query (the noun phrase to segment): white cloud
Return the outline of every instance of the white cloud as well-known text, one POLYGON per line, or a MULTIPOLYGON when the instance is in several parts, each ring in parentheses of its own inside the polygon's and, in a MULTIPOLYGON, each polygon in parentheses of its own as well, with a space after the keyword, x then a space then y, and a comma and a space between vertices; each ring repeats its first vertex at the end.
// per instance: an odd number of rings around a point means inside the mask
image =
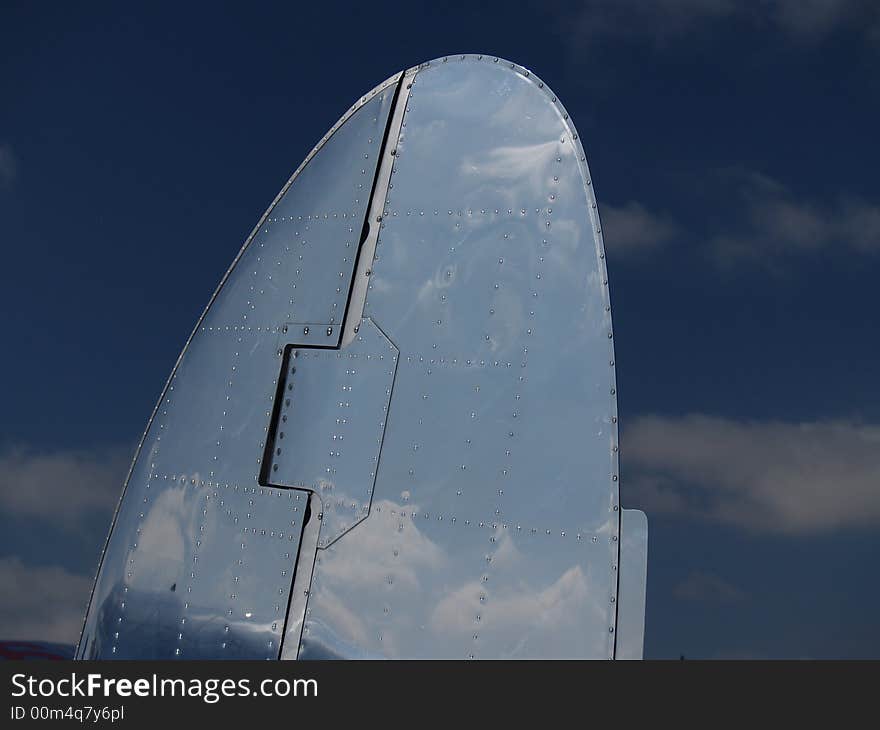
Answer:
POLYGON ((622 255, 646 253, 670 241, 678 232, 678 227, 668 218, 651 212, 643 205, 635 201, 630 201, 621 206, 616 206, 605 204, 601 206, 601 215, 605 244, 610 255, 622 255))
POLYGON ((563 2, 551 6, 559 27, 576 49, 596 38, 643 38, 651 40, 658 46, 663 46, 690 34, 718 27, 723 23, 737 22, 745 28, 769 28, 801 41, 817 41, 839 30, 851 30, 862 35, 870 42, 876 42, 880 29, 880 6, 873 0, 764 0, 748 3, 731 0, 587 0, 576 5, 563 2))
POLYGON ((823 421, 804 423, 766 422, 743 422, 697 414, 674 418, 651 416, 638 418, 626 428, 621 445, 623 464, 629 475, 624 485, 628 502, 654 514, 665 513, 692 519, 736 526, 755 532, 782 534, 810 534, 847 528, 880 526, 880 427, 844 421, 823 421))
POLYGON ((803 38, 816 38, 846 27, 857 27, 861 25, 868 30, 878 22, 877 4, 872 0, 763 0, 763 6, 771 21, 787 32, 803 38))
POLYGON ((680 600, 717 603, 729 603, 741 601, 745 598, 744 592, 713 573, 702 571, 693 571, 681 582, 673 588, 673 595, 680 600))
POLYGON ((78 640, 92 582, 88 577, 71 573, 60 567, 39 567, 27 566, 17 557, 0 558, 0 583, 3 597, 0 603, 0 640, 29 640, 75 644, 78 640))
POLYGON ((18 169, 17 161, 10 146, 6 145, 0 145, 0 187, 11 187, 16 180, 18 169))
POLYGON ((578 9, 567 13, 568 8, 561 9, 558 16, 573 39, 590 40, 601 37, 649 37, 660 43, 698 29, 707 22, 727 18, 737 13, 737 4, 732 0, 589 0, 579 4, 578 9))
POLYGON ((84 519, 94 514, 102 514, 108 517, 120 494, 130 461, 130 452, 123 448, 110 448, 92 451, 58 451, 47 453, 38 453, 19 447, 12 447, 0 452, 0 511, 19 517, 36 518, 70 529, 84 528, 84 519))
POLYGON ((709 242, 712 253, 720 263, 728 265, 748 261, 761 261, 772 266, 779 256, 791 254, 808 254, 830 249, 854 251, 858 253, 880 253, 880 206, 850 196, 841 196, 834 200, 820 202, 797 199, 786 186, 760 173, 739 171, 734 173, 745 221, 744 229, 734 233, 721 234, 711 238, 709 242))
MULTIPOLYGON (((708 255, 720 266, 747 264, 776 268, 789 256, 806 256, 844 251, 866 255, 880 254, 880 205, 849 195, 840 195, 833 199, 820 201, 799 198, 784 184, 758 172, 739 169, 727 169, 719 172, 726 201, 739 199, 735 229, 710 236, 707 245, 708 255)), ((614 256, 640 258, 683 235, 683 228, 669 217, 650 210, 638 201, 630 201, 620 206, 602 204, 601 213, 608 254, 614 256)))

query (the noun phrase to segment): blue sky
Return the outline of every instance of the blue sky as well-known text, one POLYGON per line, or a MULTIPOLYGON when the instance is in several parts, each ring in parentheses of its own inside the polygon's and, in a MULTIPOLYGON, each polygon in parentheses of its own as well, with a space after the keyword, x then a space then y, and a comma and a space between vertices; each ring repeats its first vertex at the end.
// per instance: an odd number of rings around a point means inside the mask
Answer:
POLYGON ((0 637, 75 641, 89 585, 131 454, 180 349, 217 282, 260 215, 308 151, 355 99, 397 70, 449 52, 498 54, 534 69, 565 102, 586 145, 606 234, 617 343, 623 503, 645 509, 651 525, 646 654, 655 657, 880 657, 880 591, 874 578, 880 538, 880 408, 874 387, 880 363, 876 321, 880 267, 880 5, 856 0, 619 0, 608 2, 357 4, 215 4, 199 9, 177 4, 3 4, 0 15, 0 298, 5 346, 0 372, 6 385, 0 424, 0 637))

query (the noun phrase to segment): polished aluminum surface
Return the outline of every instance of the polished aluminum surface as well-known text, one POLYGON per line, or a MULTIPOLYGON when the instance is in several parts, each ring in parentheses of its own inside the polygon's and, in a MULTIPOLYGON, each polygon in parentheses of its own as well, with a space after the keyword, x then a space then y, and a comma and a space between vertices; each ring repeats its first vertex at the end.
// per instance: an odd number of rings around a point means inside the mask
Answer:
POLYGON ((278 658, 309 493, 260 485, 259 477, 285 344, 338 344, 360 238, 398 77, 394 77, 356 104, 330 132, 297 171, 243 247, 185 347, 150 422, 132 468, 102 560, 77 655, 90 658, 278 658))
POLYGON ((278 656, 292 576, 292 568, 298 549, 307 492, 194 484, 186 477, 165 480, 163 475, 144 490, 148 505, 129 550, 120 551, 121 560, 105 563, 101 593, 94 596, 87 629, 80 646, 80 658, 157 659, 188 658, 214 659, 274 658, 278 656), (112 567, 118 569, 111 584, 109 578, 112 567))
POLYGON ((410 88, 363 310, 401 351, 370 516, 326 549, 318 550, 300 657, 614 657, 619 525, 617 478, 617 431, 611 319, 600 227, 583 150, 564 109, 543 83, 521 67, 492 58, 468 56, 434 62, 407 73, 403 82, 410 88))
POLYGON ((308 512, 310 519, 306 520, 301 539, 299 556, 297 560, 295 575, 282 644, 281 659, 292 660, 297 658, 308 599, 321 523, 320 516, 320 499, 313 491, 309 496, 308 512))
POLYGON ((644 513, 638 510, 623 509, 621 520, 621 543, 618 611, 618 631, 616 653, 617 659, 642 659, 643 653, 646 601, 648 529, 647 519, 644 513))
POLYGON ((339 127, 329 140, 301 171, 295 182, 277 202, 265 218, 239 260, 234 275, 230 277, 203 321, 209 331, 225 331, 228 326, 275 328, 284 323, 292 339, 304 345, 335 346, 339 342, 353 274, 381 147, 394 94, 393 86, 375 96, 339 127))
POLYGON ((138 451, 100 568, 78 655, 82 657, 482 658, 531 657, 611 658, 640 652, 641 638, 631 613, 618 615, 618 597, 637 595, 639 571, 621 573, 621 521, 613 334, 601 229, 585 154, 567 112, 543 82, 524 68, 494 57, 468 55, 439 59, 394 76, 361 99, 315 148, 258 224, 219 287, 175 367, 138 451))
POLYGON ((351 345, 341 350, 293 348, 287 360, 279 394, 279 405, 268 456, 266 480, 271 486, 304 488, 316 492, 322 502, 319 547, 326 547, 368 515, 398 358, 398 351, 369 319, 363 319, 351 345))

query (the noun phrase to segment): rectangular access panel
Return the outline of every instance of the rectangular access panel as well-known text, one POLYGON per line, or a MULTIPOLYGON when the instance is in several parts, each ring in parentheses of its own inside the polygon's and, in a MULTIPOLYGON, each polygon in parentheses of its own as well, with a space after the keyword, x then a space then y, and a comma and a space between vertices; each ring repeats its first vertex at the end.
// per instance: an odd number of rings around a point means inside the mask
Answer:
POLYGON ((379 461, 398 358, 398 350, 371 320, 363 319, 353 342, 342 350, 287 346, 262 471, 262 483, 279 487, 296 487, 313 491, 320 497, 322 508, 319 547, 326 547, 368 515, 379 461))
POLYGON ((172 479, 158 479, 149 486, 154 496, 137 531, 137 538, 125 553, 125 571, 93 608, 79 652, 82 659, 278 659, 290 594, 309 496, 303 491, 202 483, 183 476, 172 479))

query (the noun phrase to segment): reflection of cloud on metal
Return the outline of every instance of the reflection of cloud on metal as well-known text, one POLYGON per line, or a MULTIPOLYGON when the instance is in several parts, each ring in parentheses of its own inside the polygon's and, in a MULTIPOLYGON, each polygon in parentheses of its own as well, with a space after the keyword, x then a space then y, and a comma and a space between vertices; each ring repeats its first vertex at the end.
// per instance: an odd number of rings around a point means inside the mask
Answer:
POLYGON ((527 183, 528 190, 524 191, 530 199, 534 197, 542 197, 547 191, 550 167, 557 154, 559 146, 556 140, 525 146, 508 146, 492 148, 479 158, 465 157, 458 170, 463 177, 473 176, 479 179, 507 180, 516 185, 517 190, 527 183))
POLYGON ((569 543, 528 530, 425 514, 419 505, 385 500, 373 504, 370 517, 326 550, 319 550, 304 638, 305 655, 338 656, 467 656, 484 652, 492 656, 583 656, 585 642, 590 643, 589 654, 605 652, 602 635, 585 636, 583 625, 608 625, 611 589, 603 570, 593 576, 578 554, 586 545, 576 540, 569 543))
POLYGON ((385 524, 382 530, 364 531, 358 552, 353 553, 343 560, 332 553, 321 556, 321 570, 324 578, 344 582, 349 588, 367 590, 376 585, 385 582, 390 574, 404 589, 416 591, 420 589, 420 572, 425 569, 438 569, 445 558, 443 549, 422 534, 412 516, 413 511, 418 515, 419 507, 411 504, 403 505, 387 500, 381 500, 373 504, 368 522, 381 521, 385 524), (405 555, 405 560, 398 559, 401 554, 405 555))
POLYGON ((136 562, 137 567, 127 581, 128 585, 148 590, 175 582, 185 559, 186 547, 191 541, 191 536, 198 531, 194 519, 186 519, 186 515, 192 512, 194 505, 187 506, 187 488, 182 485, 163 491, 145 514, 140 531, 138 546, 130 550, 128 562, 136 562))
POLYGON ((480 581, 470 582, 453 591, 438 604, 431 617, 433 629, 440 631, 469 628, 474 625, 473 614, 481 611, 492 618, 492 630, 508 630, 512 628, 531 625, 533 631, 546 624, 555 624, 583 611, 589 599, 589 589, 586 578, 580 566, 572 566, 552 583, 537 591, 531 586, 509 591, 506 595, 498 595, 485 588, 488 598, 485 608, 481 608, 479 597, 482 587, 480 581))

